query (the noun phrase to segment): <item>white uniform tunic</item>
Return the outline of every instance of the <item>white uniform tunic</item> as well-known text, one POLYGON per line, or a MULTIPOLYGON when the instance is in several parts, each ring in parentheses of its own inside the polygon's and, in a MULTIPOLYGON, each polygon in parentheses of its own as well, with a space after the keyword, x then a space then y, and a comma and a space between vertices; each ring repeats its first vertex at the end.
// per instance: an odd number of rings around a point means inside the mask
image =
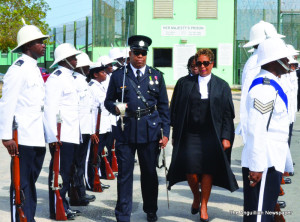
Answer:
MULTIPOLYGON (((112 114, 110 116, 110 121, 112 126, 117 126, 117 121, 119 117, 120 116, 116 116, 112 114)), ((110 74, 107 74, 107 78, 106 79, 103 83, 106 90, 106 93, 108 88, 108 87, 112 73, 108 73, 110 74)))
POLYGON ((75 79, 76 86, 77 92, 79 99, 79 112, 80 132, 83 134, 88 134, 90 135, 95 133, 95 129, 93 128, 94 124, 94 122, 93 124, 94 119, 92 111, 93 99, 92 95, 90 91, 90 87, 88 86, 88 82, 86 81, 86 77, 79 73, 75 72, 73 75, 75 79))
POLYGON ((246 100, 249 88, 256 76, 260 71, 260 67, 255 67, 257 63, 257 50, 255 49, 253 54, 251 56, 247 61, 244 67, 242 74, 242 91, 240 105, 240 123, 237 128, 236 130, 236 134, 241 135, 242 135, 244 144, 246 144, 246 136, 245 134, 247 130, 247 119, 246 100))
POLYGON ((0 139, 5 139, 7 140, 12 139, 12 130, 13 116, 15 116, 18 124, 18 141, 20 145, 31 146, 39 146, 44 147, 45 143, 43 123, 43 119, 44 99, 45 95, 44 84, 40 71, 37 65, 37 61, 23 53, 22 55, 8 70, 4 78, 4 84, 2 90, 2 97, 0 101, 0 139))
POLYGON ((104 105, 104 101, 106 97, 106 90, 104 82, 100 83, 96 80, 92 79, 90 83, 89 83, 92 94, 94 99, 93 106, 93 111, 95 120, 94 121, 94 128, 96 128, 97 114, 99 105, 100 103, 101 111, 100 130, 100 134, 104 134, 112 131, 111 122, 110 117, 111 115, 104 105))
POLYGON ((80 134, 79 125, 78 96, 75 85, 75 80, 72 75, 73 71, 63 67, 59 66, 48 78, 46 84, 45 111, 45 117, 49 125, 49 129, 47 129, 46 136, 46 143, 56 142, 56 140, 51 139, 50 136, 54 134, 57 135, 57 123, 56 118, 57 114, 61 114, 62 121, 61 128, 61 141, 70 143, 79 144, 80 138, 80 134))
MULTIPOLYGON (((248 120, 247 118, 247 127, 246 138, 247 142, 244 147, 242 154, 242 166, 249 168, 250 171, 261 172, 270 167, 274 166, 277 171, 284 172, 286 156, 288 149, 289 119, 286 106, 286 105, 278 94, 276 98, 276 92, 274 87, 270 85, 264 85, 260 84, 253 87, 248 94, 246 102, 248 120), (272 102, 275 102, 274 108, 268 131, 266 128, 270 115, 272 102), (253 105, 255 104, 261 104, 259 105, 253 105)), ((277 77, 265 70, 261 70, 257 77, 266 77, 275 81, 280 84, 277 77)))

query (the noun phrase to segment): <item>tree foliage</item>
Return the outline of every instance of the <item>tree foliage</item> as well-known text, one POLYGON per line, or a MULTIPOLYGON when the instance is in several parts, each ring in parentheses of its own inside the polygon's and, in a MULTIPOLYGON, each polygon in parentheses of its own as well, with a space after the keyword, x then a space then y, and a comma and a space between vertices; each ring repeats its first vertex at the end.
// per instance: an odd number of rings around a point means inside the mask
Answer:
POLYGON ((19 30, 23 25, 21 18, 25 19, 26 24, 30 25, 29 24, 37 26, 44 34, 48 33, 50 31, 49 26, 44 20, 46 16, 47 11, 51 9, 48 4, 45 0, 0 0, 0 51, 6 52, 13 48, 17 46, 17 34, 19 30))

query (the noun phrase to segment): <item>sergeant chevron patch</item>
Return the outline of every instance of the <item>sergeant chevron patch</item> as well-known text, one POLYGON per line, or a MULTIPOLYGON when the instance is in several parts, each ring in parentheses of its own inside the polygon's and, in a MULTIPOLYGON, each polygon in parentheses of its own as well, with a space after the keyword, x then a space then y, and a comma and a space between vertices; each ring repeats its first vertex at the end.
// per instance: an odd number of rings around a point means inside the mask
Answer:
POLYGON ((264 114, 270 112, 273 108, 274 100, 271 101, 265 104, 258 100, 259 99, 254 99, 254 103, 253 107, 258 110, 261 114, 264 114))

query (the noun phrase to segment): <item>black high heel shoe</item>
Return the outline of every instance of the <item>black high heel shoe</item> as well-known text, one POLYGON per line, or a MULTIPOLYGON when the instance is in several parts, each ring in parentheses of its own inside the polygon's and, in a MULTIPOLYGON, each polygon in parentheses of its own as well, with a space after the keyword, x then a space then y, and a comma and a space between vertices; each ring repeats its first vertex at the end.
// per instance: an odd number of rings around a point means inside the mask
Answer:
POLYGON ((200 207, 196 208, 191 207, 191 214, 195 215, 196 214, 200 211, 200 207))

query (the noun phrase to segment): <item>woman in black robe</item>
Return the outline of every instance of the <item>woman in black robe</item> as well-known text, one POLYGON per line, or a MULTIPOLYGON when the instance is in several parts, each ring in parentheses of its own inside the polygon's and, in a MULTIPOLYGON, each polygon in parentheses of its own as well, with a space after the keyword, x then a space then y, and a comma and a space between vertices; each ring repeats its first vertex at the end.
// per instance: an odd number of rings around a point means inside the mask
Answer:
POLYGON ((200 213, 200 221, 208 221, 207 204, 213 184, 214 185, 225 188, 232 192, 239 188, 230 167, 230 160, 231 152, 234 136, 234 110, 231 92, 229 85, 223 80, 210 73, 213 67, 214 55, 210 49, 200 49, 196 55, 196 64, 199 70, 199 75, 193 76, 185 76, 178 81, 175 87, 171 103, 171 126, 173 126, 173 150, 171 163, 168 175, 169 189, 176 183, 187 180, 190 187, 193 193, 194 199, 191 209, 192 214, 200 213), (199 191, 199 183, 201 183, 201 194, 199 191))

